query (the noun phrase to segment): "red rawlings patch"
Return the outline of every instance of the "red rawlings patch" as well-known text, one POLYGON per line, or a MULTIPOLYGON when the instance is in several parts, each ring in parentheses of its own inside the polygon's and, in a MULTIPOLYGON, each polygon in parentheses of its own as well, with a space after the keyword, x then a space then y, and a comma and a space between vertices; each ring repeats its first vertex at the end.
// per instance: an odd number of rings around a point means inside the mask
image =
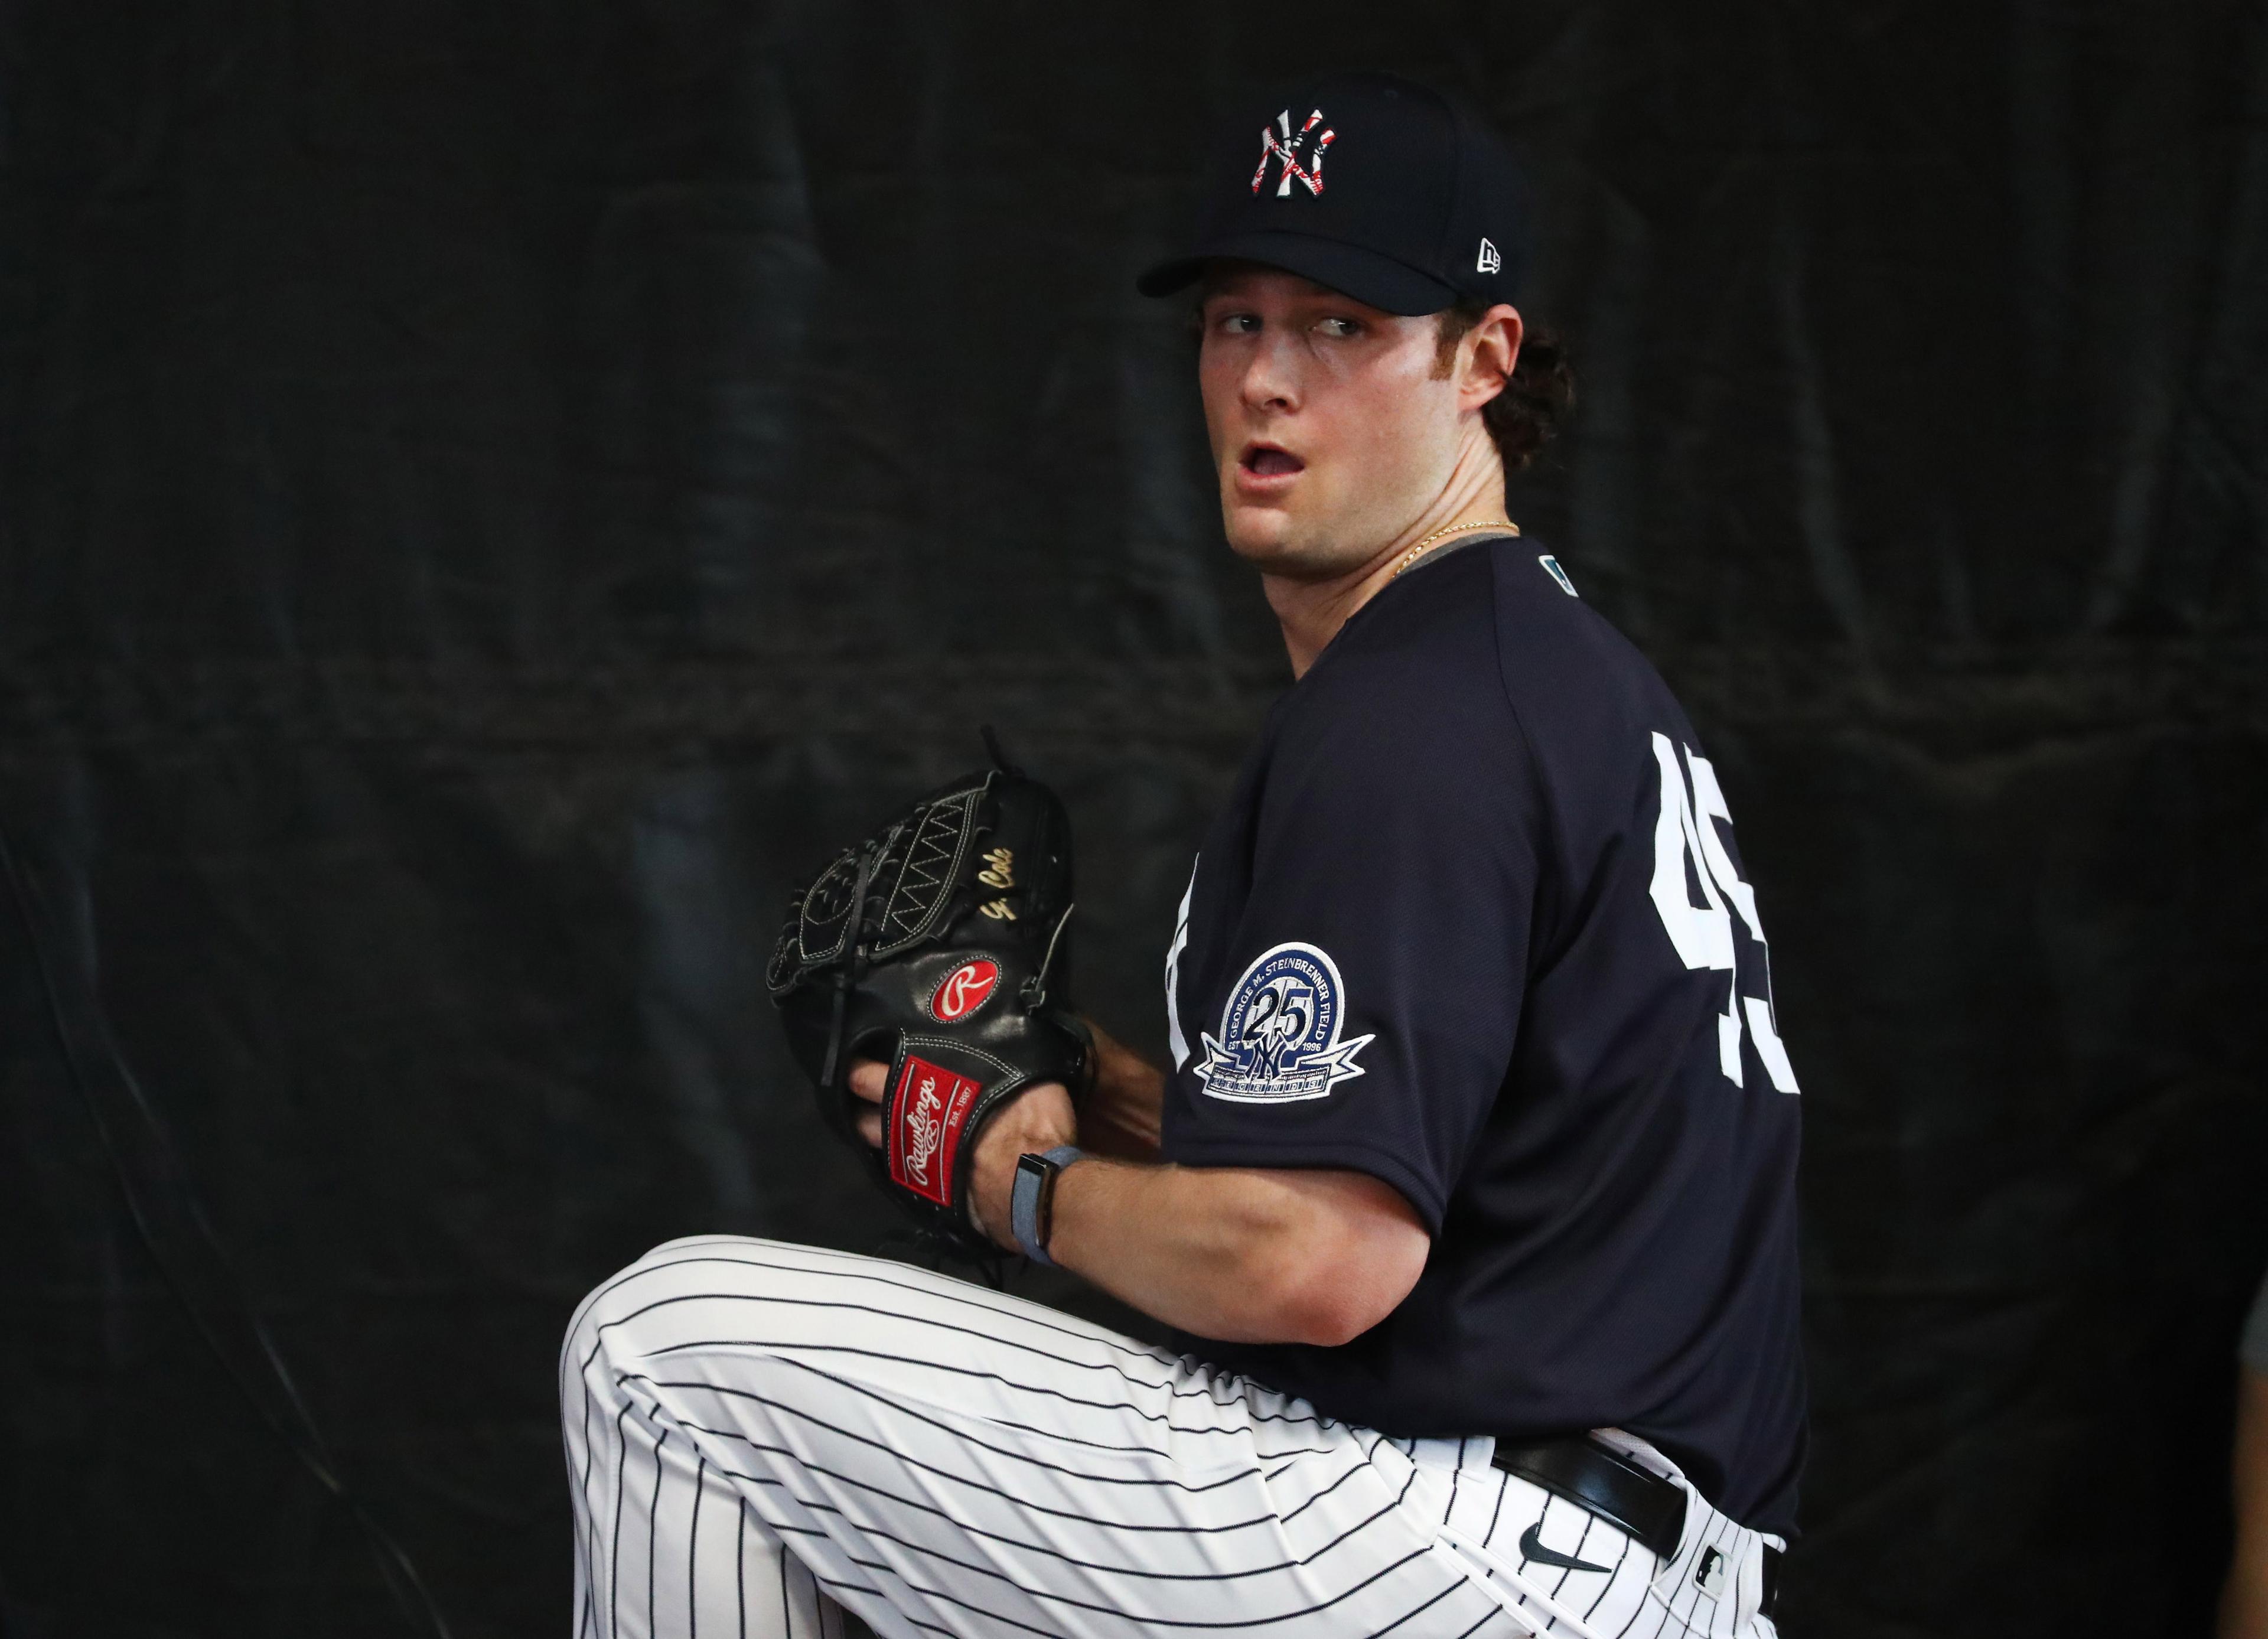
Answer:
POLYGON ((957 1152, 969 1111, 982 1090, 981 1084, 909 1055, 893 1098, 887 1160, 893 1181, 940 1206, 949 1206, 957 1152))
POLYGON ((931 1013, 940 1022, 952 1023, 973 1014, 986 1002, 999 981, 999 970, 996 963, 985 959, 976 959, 954 970, 939 984, 930 1003, 931 1013))

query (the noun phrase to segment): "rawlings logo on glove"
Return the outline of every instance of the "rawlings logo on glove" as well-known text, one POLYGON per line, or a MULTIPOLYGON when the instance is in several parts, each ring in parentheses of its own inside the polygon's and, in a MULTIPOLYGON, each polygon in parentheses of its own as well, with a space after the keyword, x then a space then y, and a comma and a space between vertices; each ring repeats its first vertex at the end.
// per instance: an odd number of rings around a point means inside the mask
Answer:
POLYGON ((940 1023, 956 1022, 976 1011, 990 997, 998 982, 999 972, 997 963, 980 958, 955 969, 939 986, 930 1004, 931 1015, 940 1023))
POLYGON ((968 1113, 983 1089, 979 1084, 915 1056, 907 1057, 893 1103, 899 1129, 886 1147, 892 1157, 892 1181, 940 1206, 952 1205, 949 1187, 968 1113))
POLYGON ((992 1255, 969 1216, 969 1175, 977 1134, 990 1115, 1032 1084, 1060 1080, 1078 1097, 1091 1078, 1092 1042, 1067 999, 1068 924, 1072 907, 1069 822, 1059 799, 1046 787, 1005 767, 959 780, 924 797, 861 843, 843 852, 793 898, 767 978, 792 1050, 816 1084, 823 1115, 925 1229, 961 1255, 992 1255), (880 1155, 858 1136, 855 1100, 844 1084, 854 1056, 889 1062, 880 1155))

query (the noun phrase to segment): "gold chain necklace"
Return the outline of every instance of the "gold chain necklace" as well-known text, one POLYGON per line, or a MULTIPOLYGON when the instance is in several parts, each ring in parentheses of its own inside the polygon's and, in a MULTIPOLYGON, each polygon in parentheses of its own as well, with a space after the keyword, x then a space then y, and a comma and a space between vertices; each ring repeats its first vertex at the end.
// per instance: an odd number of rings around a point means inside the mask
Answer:
POLYGON ((1422 539, 1407 552, 1389 577, 1389 580, 1396 578, 1408 569, 1438 540, 1450 534, 1476 529, 1502 529, 1517 537, 1521 533, 1517 526, 1507 519, 1472 521, 1453 525, 1434 532, 1422 539))

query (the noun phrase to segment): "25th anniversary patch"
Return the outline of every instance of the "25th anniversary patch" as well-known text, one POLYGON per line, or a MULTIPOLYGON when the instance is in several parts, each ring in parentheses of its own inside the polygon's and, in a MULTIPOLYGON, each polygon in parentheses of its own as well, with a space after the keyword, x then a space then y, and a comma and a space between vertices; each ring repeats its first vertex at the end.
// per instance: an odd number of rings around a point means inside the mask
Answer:
POLYGON ((1287 1102, 1326 1097, 1336 1083, 1365 1074, 1353 1057, 1374 1038, 1369 1034, 1341 1042, 1344 986, 1333 959, 1317 946, 1296 942, 1279 944, 1262 954, 1247 968, 1226 1002, 1219 1034, 1203 1033, 1204 1057, 1194 1071, 1208 1096, 1243 1103, 1287 1102))

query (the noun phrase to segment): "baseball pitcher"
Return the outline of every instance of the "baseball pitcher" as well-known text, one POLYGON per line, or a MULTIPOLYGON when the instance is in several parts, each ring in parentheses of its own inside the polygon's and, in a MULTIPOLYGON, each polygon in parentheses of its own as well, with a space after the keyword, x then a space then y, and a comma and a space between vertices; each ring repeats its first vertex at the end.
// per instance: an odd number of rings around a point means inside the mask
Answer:
POLYGON ((717 1235, 666 1244, 597 1289, 576 1314, 561 1360, 565 1447, 575 1504, 578 1635, 834 1636, 850 1613, 880 1635, 1637 1639, 1768 1635, 1805 1446, 1794 1194, 1800 1103, 1773 1003, 1767 942, 1719 779, 1667 686, 1506 513, 1506 486, 1567 401, 1567 369, 1513 305, 1528 234, 1511 159, 1466 110, 1404 79, 1351 74, 1313 82, 1240 116, 1204 174, 1205 219, 1189 252, 1142 274, 1142 290, 1195 304, 1197 374, 1230 548, 1259 572, 1293 670, 1194 864, 1164 964, 1169 1064, 1150 1066, 1085 1022, 1068 994, 1072 838, 1053 794, 1001 760, 924 796, 829 863, 796 895, 770 969, 773 998, 830 1119, 932 1238, 965 1252, 1060 1265, 1173 1328, 1176 1347, 1153 1348, 968 1281, 839 1252, 717 1235))

